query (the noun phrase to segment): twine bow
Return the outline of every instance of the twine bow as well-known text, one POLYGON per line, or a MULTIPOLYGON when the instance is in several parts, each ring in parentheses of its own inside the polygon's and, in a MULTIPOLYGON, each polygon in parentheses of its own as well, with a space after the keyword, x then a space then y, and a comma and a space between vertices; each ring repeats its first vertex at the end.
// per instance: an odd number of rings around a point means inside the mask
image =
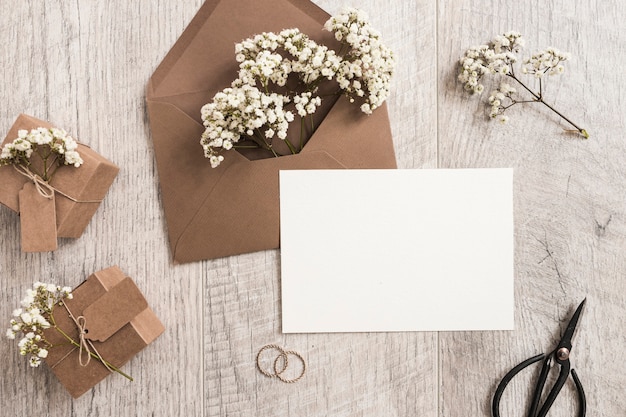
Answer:
POLYGON ((72 313, 64 301, 62 304, 67 311, 69 316, 74 322, 79 332, 79 364, 84 367, 88 365, 91 359, 91 355, 97 357, 100 362, 111 372, 115 371, 99 353, 92 342, 86 336, 88 332, 86 326, 86 318, 82 315, 76 318, 72 313), (87 360, 83 360, 84 352, 87 356, 87 360))
POLYGON ((55 193, 55 192, 61 195, 74 202, 79 203, 101 203, 103 200, 78 200, 63 192, 51 185, 37 174, 32 172, 28 167, 19 164, 17 165, 12 165, 17 172, 26 177, 33 182, 39 194, 43 197, 48 199, 52 199, 55 193))
POLYGON ((27 166, 19 165, 12 165, 17 172, 31 180, 34 184, 39 194, 43 197, 49 199, 53 198, 54 194, 57 190, 46 181, 38 175, 32 172, 27 166))
POLYGON ((85 327, 86 325, 86 320, 84 316, 78 316, 75 321, 79 332, 79 362, 82 366, 86 366, 89 364, 91 357, 91 353, 87 341, 86 337, 87 331, 85 327), (87 352, 87 357, 86 362, 83 363, 83 351, 87 352))

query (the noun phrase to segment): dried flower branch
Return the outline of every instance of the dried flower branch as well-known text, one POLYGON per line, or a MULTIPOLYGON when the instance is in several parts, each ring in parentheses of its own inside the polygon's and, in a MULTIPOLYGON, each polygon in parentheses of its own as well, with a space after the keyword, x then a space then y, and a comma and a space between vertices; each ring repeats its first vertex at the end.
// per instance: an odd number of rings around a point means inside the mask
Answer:
POLYGON ((483 76, 492 74, 511 79, 525 91, 528 96, 524 98, 516 89, 506 82, 500 82, 499 87, 490 94, 488 101, 491 108, 490 117, 504 123, 508 122, 508 116, 504 114, 509 108, 517 104, 530 103, 542 103, 576 129, 574 130, 586 139, 590 136, 587 131, 577 125, 544 100, 544 82, 545 76, 553 76, 562 74, 564 70, 563 62, 570 60, 570 55, 551 48, 535 53, 523 62, 521 72, 538 80, 539 90, 534 91, 517 76, 514 65, 518 60, 517 55, 524 46, 524 40, 518 32, 511 31, 497 37, 487 45, 476 46, 468 49, 460 60, 460 70, 458 78, 464 85, 465 90, 472 94, 481 94, 484 90, 484 86, 480 82, 483 76))

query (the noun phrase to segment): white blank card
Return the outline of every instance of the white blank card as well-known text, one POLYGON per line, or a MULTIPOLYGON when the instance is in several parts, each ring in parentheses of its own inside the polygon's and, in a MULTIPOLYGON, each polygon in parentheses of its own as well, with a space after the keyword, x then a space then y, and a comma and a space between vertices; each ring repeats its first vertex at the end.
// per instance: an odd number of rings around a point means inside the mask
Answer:
POLYGON ((512 169, 424 169, 416 170, 292 170, 280 172, 281 277, 282 293, 282 329, 284 333, 338 332, 497 330, 513 330, 514 303, 513 292, 513 226, 512 169))

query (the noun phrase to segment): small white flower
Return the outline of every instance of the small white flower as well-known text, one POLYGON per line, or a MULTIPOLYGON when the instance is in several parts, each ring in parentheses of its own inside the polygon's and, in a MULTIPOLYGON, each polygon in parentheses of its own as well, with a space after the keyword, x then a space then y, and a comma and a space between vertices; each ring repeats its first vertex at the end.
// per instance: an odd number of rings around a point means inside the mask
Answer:
POLYGON ((18 140, 14 142, 15 148, 16 150, 24 152, 25 151, 30 150, 32 146, 30 142, 26 140, 24 140, 18 139, 18 140))
POLYGON ((31 306, 34 301, 34 296, 32 295, 28 295, 21 301, 21 305, 26 308, 27 307, 31 306))
POLYGON ((21 320, 26 324, 31 324, 32 322, 32 317, 29 313, 25 312, 20 315, 21 320))
POLYGON ((7 329, 6 333, 6 337, 10 339, 15 339, 16 335, 15 331, 11 329, 7 329))
POLYGON ((213 168, 215 168, 220 165, 221 162, 223 161, 224 157, 220 155, 214 155, 210 157, 210 163, 213 168))
POLYGON ((48 355, 48 350, 44 349, 40 349, 37 354, 38 357, 41 358, 46 358, 48 355))

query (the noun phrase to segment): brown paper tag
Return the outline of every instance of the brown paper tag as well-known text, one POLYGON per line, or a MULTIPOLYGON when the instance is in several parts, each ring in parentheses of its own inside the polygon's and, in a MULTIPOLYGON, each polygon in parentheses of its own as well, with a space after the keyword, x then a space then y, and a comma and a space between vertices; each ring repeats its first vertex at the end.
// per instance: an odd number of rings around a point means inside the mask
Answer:
POLYGON ((50 199, 45 197, 40 194, 32 182, 26 182, 19 193, 19 203, 21 234, 21 246, 23 252, 40 252, 53 251, 57 249, 57 234, 56 221, 55 200, 54 195, 50 199))
POLYGON ((85 309, 83 313, 85 320, 85 329, 87 332, 87 338, 93 341, 105 341, 148 307, 147 302, 137 287, 131 279, 127 277, 108 291, 85 309))

